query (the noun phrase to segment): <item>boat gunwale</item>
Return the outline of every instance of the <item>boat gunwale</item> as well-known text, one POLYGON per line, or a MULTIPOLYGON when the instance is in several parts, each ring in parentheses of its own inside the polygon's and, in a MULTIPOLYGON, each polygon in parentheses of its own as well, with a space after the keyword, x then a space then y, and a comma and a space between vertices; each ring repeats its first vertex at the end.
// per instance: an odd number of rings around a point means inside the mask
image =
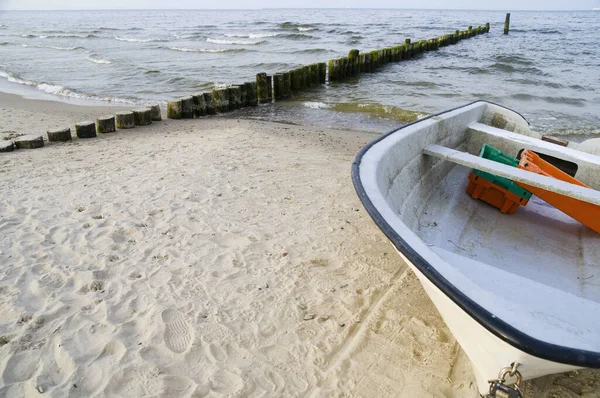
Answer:
POLYGON ((437 288, 472 318, 495 336, 513 347, 538 358, 573 366, 589 368, 600 368, 600 352, 585 350, 554 344, 534 338, 499 318, 466 295, 451 283, 401 236, 393 229, 379 212, 367 194, 360 178, 360 165, 363 157, 371 147, 390 136, 404 129, 429 119, 480 103, 484 103, 497 106, 519 115, 529 125, 527 119, 517 112, 507 107, 486 100, 478 100, 461 106, 435 114, 399 127, 371 141, 359 151, 352 164, 352 182, 359 198, 372 219, 378 227, 398 250, 437 288))

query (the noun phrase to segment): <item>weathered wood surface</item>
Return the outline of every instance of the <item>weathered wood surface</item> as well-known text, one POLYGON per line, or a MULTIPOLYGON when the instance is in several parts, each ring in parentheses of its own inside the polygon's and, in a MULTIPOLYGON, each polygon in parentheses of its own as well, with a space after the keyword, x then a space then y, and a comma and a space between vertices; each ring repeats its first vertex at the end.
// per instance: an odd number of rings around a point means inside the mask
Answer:
POLYGON ((93 138, 97 136, 96 131, 96 127, 95 122, 91 121, 85 121, 75 124, 75 126, 76 134, 78 138, 82 138, 86 139, 89 138, 93 138))
POLYGON ((133 112, 129 111, 124 111, 126 112, 120 112, 116 113, 116 125, 118 129, 130 129, 135 127, 135 120, 133 112))
POLYGON ((15 146, 13 142, 9 140, 3 140, 1 141, 0 142, 0 153, 3 152, 11 152, 15 150, 15 146))
POLYGON ((150 109, 145 108, 141 108, 139 109, 135 109, 132 111, 134 116, 134 122, 136 126, 143 126, 152 124, 152 114, 150 109))
POLYGON ((169 101, 167 105, 167 118, 172 119, 181 119, 182 117, 182 102, 181 100, 177 100, 175 101, 169 101))
POLYGON ((111 133, 116 131, 116 126, 115 117, 111 115, 106 115, 108 116, 102 116, 96 119, 96 131, 98 134, 111 133))
POLYGON ((13 140, 14 144, 17 149, 32 149, 39 148, 44 146, 44 141, 42 135, 25 135, 17 137, 13 140))
POLYGON ((151 104, 145 106, 151 110, 152 118, 153 121, 161 121, 162 119, 161 111, 160 106, 159 104, 151 104))
POLYGON ((70 141, 72 140, 71 129, 69 128, 64 128, 62 129, 48 130, 47 133, 49 142, 63 142, 70 141))

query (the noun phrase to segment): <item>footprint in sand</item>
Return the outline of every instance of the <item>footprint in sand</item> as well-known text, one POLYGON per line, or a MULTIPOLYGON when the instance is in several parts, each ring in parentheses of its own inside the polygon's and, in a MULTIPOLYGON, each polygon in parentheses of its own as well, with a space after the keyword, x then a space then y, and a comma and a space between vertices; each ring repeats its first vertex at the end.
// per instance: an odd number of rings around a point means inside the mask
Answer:
POLYGON ((161 314, 163 322, 165 323, 165 328, 164 337, 165 345, 172 351, 176 353, 183 353, 190 347, 192 340, 192 330, 179 311, 172 309, 166 309, 161 314))

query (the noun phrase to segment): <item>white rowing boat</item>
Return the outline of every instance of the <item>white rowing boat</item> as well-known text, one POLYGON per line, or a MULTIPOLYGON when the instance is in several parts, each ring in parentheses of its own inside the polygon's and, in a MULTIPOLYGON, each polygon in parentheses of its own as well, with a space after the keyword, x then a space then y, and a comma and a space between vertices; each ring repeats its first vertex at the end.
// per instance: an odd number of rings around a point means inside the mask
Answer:
POLYGON ((516 112, 488 102, 481 101, 420 120, 381 137, 366 146, 357 156, 353 166, 353 181, 357 192, 367 211, 416 274, 427 293, 471 361, 480 393, 487 394, 490 389, 489 380, 496 379, 503 368, 514 366, 504 372, 527 379, 582 368, 600 368, 600 235, 535 196, 512 215, 502 214, 498 209, 470 197, 465 191, 469 172, 474 168, 596 205, 600 203, 600 157, 593 154, 596 148, 588 145, 589 153, 572 148, 587 149, 583 144, 565 146, 539 139, 540 135, 531 131, 526 120, 516 112), (561 160, 574 167, 576 178, 589 187, 583 187, 477 157, 484 142, 514 157, 523 148, 561 160))

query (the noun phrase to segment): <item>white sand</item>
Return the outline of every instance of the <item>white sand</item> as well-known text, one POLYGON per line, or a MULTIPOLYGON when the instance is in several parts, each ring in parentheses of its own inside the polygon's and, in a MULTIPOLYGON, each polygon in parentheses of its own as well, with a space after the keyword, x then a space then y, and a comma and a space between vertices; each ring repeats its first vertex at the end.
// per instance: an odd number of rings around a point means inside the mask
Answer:
MULTIPOLYGON (((289 397, 477 397, 470 364, 414 277, 361 207, 350 181, 350 166, 356 153, 373 135, 318 130, 289 125, 211 117, 205 120, 163 121, 152 126, 36 149, 0 154, 0 397, 289 397)), ((107 109, 73 107, 0 96, 0 130, 33 133, 106 114, 107 109)), ((530 397, 593 397, 600 388, 599 372, 583 371, 540 379, 525 386, 530 397)))

